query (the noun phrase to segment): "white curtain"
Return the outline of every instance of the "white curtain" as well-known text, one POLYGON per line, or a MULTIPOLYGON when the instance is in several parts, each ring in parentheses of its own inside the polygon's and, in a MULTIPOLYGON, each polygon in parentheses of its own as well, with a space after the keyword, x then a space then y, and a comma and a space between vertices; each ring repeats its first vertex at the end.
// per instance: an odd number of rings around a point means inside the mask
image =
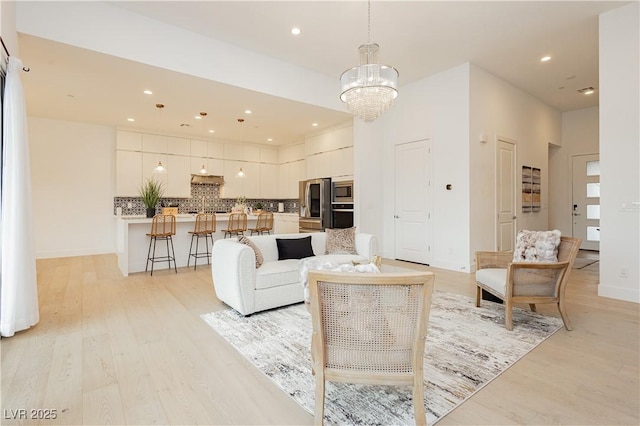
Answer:
POLYGON ((2 186, 1 217, 2 263, 0 291, 0 335, 7 337, 35 325, 39 320, 36 270, 32 218, 30 165, 25 102, 20 75, 23 66, 20 60, 11 55, 8 65, 3 106, 4 115, 3 119, 2 186))

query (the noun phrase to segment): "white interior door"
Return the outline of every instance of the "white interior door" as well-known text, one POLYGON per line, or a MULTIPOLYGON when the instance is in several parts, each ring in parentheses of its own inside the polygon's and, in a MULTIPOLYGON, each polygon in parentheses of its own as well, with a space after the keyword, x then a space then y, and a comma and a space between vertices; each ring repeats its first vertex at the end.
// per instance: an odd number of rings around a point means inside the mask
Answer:
POLYGON ((497 251, 513 251, 516 237, 516 190, 515 179, 516 159, 515 144, 509 141, 498 139, 497 144, 496 171, 496 188, 497 234, 496 239, 497 251))
POLYGON ((596 154, 574 156, 572 160, 572 197, 573 209, 572 213, 573 225, 573 236, 582 239, 581 249, 594 250, 599 251, 600 231, 600 178, 599 155, 596 154))
POLYGON ((395 146, 395 258, 429 265, 431 261, 431 246, 432 242, 431 221, 432 192, 431 183, 431 143, 428 139, 395 146))

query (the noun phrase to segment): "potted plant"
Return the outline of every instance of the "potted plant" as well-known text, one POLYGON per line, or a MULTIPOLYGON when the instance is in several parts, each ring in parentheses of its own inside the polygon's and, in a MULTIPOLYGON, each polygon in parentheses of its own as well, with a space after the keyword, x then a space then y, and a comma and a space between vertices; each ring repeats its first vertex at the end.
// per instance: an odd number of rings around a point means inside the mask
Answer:
POLYGON ((234 207, 232 207, 232 212, 246 212, 246 197, 242 196, 241 196, 237 198, 236 203, 234 207))
POLYGON ((255 210, 254 211, 258 212, 262 211, 263 207, 262 203, 261 202, 257 202, 255 206, 255 210))
POLYGON ((146 217, 150 218, 155 215, 156 207, 164 193, 164 187, 163 183, 156 180, 152 178, 147 179, 140 189, 140 195, 143 203, 146 209, 146 217))

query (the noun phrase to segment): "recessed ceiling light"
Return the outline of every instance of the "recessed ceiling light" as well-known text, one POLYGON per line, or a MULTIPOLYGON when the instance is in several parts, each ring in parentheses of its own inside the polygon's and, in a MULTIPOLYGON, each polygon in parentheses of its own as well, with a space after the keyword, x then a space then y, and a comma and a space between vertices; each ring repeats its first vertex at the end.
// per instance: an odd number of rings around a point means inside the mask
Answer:
POLYGON ((267 138, 268 143, 269 142, 273 141, 273 138, 267 138))
POLYGON ((594 91, 595 90, 591 89, 589 90, 588 90, 584 92, 582 92, 586 95, 590 95, 594 93, 594 91))
POLYGON ((149 95, 153 94, 154 93, 150 90, 144 90, 144 92, 142 93, 149 95))
POLYGON ((294 35, 300 35, 301 33, 301 32, 300 28, 296 27, 293 27, 291 30, 291 34, 294 35))
POLYGON ((551 60, 551 56, 544 56, 539 60, 542 62, 546 62, 551 60))
POLYGON ((315 122, 313 123, 312 124, 313 127, 317 127, 318 125, 319 124, 315 122))
POLYGON ((209 129, 209 131, 207 132, 211 133, 215 133, 215 130, 213 129, 209 129))
POLYGON ((245 110, 244 113, 247 114, 252 114, 252 111, 250 110, 245 110))
POLYGON ((194 116, 194 118, 199 120, 203 118, 200 116, 194 116))
POLYGON ((131 122, 135 122, 135 119, 133 118, 127 118, 127 121, 131 122))

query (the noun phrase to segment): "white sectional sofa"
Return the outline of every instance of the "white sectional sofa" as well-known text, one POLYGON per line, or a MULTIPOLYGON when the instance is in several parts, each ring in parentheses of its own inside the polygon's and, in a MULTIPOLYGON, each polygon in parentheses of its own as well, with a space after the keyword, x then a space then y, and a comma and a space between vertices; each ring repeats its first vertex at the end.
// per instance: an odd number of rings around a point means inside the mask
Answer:
POLYGON ((307 234, 294 234, 266 235, 247 237, 259 248, 264 260, 262 266, 256 269, 256 259, 253 249, 247 245, 239 243, 236 239, 223 239, 215 241, 212 252, 212 272, 214 288, 218 298, 241 314, 246 315, 269 309, 296 303, 303 301, 303 285, 301 284, 300 267, 301 260, 297 259, 278 260, 279 255, 276 239, 295 239, 311 236, 311 244, 315 259, 339 263, 360 262, 370 260, 377 252, 377 240, 373 235, 361 233, 355 234, 355 247, 357 254, 326 254, 326 234, 322 232, 307 234))

